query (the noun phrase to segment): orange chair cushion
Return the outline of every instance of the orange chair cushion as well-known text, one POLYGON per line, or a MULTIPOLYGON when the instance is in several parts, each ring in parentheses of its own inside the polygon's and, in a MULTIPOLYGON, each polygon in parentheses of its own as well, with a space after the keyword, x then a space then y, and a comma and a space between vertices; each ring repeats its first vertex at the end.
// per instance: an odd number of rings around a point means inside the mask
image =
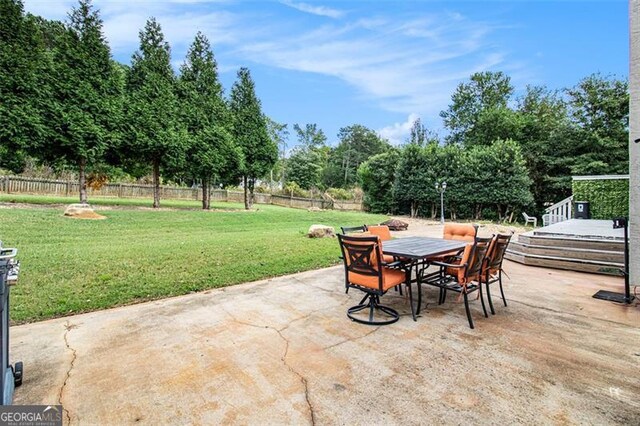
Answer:
MULTIPOLYGON (((405 280, 405 272, 400 270, 385 268, 383 268, 383 283, 382 287, 384 291, 403 283, 405 280)), ((350 283, 373 289, 379 289, 379 281, 377 276, 370 276, 349 272, 348 278, 350 283)))
POLYGON ((467 224, 445 224, 443 232, 443 238, 447 240, 456 240, 473 242, 475 238, 476 234, 476 229, 473 225, 467 224))
POLYGON ((387 241, 392 239, 388 226, 384 225, 373 225, 371 226, 367 226, 367 231, 371 234, 376 235, 380 237, 381 241, 387 241))
MULTIPOLYGON (((466 267, 460 268, 447 267, 445 273, 452 276, 456 277, 457 282, 461 284, 466 284, 473 281, 478 281, 479 276, 465 277, 466 271, 466 267)), ((462 257, 459 263, 457 261, 456 264, 461 264, 465 263, 470 264, 472 260, 471 257, 471 252, 474 244, 466 244, 462 257)))

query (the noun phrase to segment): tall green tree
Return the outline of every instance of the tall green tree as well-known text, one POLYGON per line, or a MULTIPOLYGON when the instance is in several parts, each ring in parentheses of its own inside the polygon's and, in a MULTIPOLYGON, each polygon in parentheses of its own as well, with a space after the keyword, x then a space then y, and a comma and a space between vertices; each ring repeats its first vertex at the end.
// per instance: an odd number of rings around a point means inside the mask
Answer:
POLYGON ((385 152, 391 148, 390 144, 379 136, 376 132, 362 125, 355 124, 340 129, 338 135, 340 142, 336 148, 331 151, 328 160, 327 169, 324 175, 324 179, 326 187, 338 187, 347 188, 354 185, 357 181, 357 170, 360 165, 372 156, 385 152))
POLYGON ((295 123, 293 127, 298 139, 299 144, 304 147, 310 149, 320 149, 326 145, 327 138, 323 131, 317 127, 317 123, 307 123, 303 129, 299 124, 295 123))
POLYGON ((51 125, 53 130, 50 138, 42 151, 42 158, 51 161, 62 161, 77 168, 79 179, 79 196, 81 204, 87 202, 87 190, 86 173, 87 169, 103 161, 104 155, 108 148, 117 142, 116 124, 119 118, 120 94, 119 76, 111 59, 110 49, 103 35, 103 23, 97 10, 94 10, 90 0, 80 0, 70 13, 67 28, 55 39, 54 62, 56 78, 52 80, 52 90, 55 101, 55 110, 51 125))
POLYGON ((49 128, 44 110, 51 97, 47 80, 51 74, 51 61, 46 52, 45 45, 37 20, 32 16, 24 14, 23 2, 19 0, 0 0, 0 167, 7 168, 19 173, 24 166, 25 155, 29 152, 36 153, 48 137, 49 128))
POLYGON ((322 174, 327 162, 329 150, 326 144, 326 137, 323 131, 314 124, 306 124, 304 128, 298 124, 294 124, 294 128, 298 140, 298 144, 288 159, 287 162, 288 171, 287 182, 295 182, 302 188, 307 190, 313 188, 318 188, 322 186, 322 174))
POLYGON ((154 196, 153 207, 157 209, 160 205, 160 174, 161 168, 167 171, 182 169, 184 163, 186 148, 186 136, 178 116, 178 102, 176 94, 176 79, 171 65, 169 44, 165 40, 160 25, 154 18, 150 18, 139 34, 140 40, 139 50, 133 55, 131 68, 127 81, 127 98, 125 112, 128 125, 127 143, 122 145, 125 154, 144 164, 150 164, 153 177, 154 196))
POLYGON ((179 114, 187 133, 187 167, 192 175, 201 180, 203 209, 210 209, 210 188, 214 179, 227 180, 242 166, 242 155, 228 130, 231 125, 230 115, 223 97, 223 90, 218 78, 217 65, 209 41, 202 33, 198 32, 187 54, 185 62, 180 68, 179 87, 180 107, 179 114))
POLYGON ((576 155, 572 170, 573 174, 605 174, 628 173, 629 90, 628 81, 594 74, 583 79, 575 86, 567 90, 569 106, 571 117, 578 129, 574 142, 576 155))
POLYGON ((237 74, 237 79, 231 90, 230 105, 232 116, 232 134, 237 145, 241 148, 244 158, 244 164, 241 170, 244 189, 245 210, 253 207, 255 182, 266 175, 278 160, 278 148, 276 144, 269 136, 267 129, 267 125, 261 110, 261 104, 255 93, 255 85, 247 68, 241 68, 237 74))
POLYGON ((425 155, 425 149, 417 144, 407 144, 401 152, 397 165, 393 189, 393 198, 400 210, 404 210, 406 205, 408 206, 411 217, 417 217, 422 206, 426 199, 426 191, 429 189, 424 185, 428 180, 427 173, 428 165, 428 161, 425 155))
POLYGON ((395 207, 393 201, 393 189, 395 174, 400 156, 397 149, 392 149, 384 153, 375 155, 360 165, 358 172, 358 180, 364 193, 364 203, 371 212, 376 213, 390 213, 394 211, 395 207))
POLYGON ((318 188, 321 184, 322 168, 323 166, 322 151, 318 151, 304 147, 296 147, 287 160, 287 182, 295 182, 303 189, 308 190, 312 188, 318 188))
POLYGON ((489 144, 500 135, 484 135, 473 138, 473 132, 483 114, 486 120, 492 121, 508 113, 508 103, 514 91, 510 81, 510 77, 501 72, 480 72, 472 75, 469 81, 459 84, 452 96, 452 102, 447 109, 439 114, 443 119, 445 127, 451 131, 447 139, 447 143, 459 143, 471 145, 479 140, 485 144, 489 144))
POLYGON ((522 154, 526 163, 532 183, 531 189, 537 212, 541 214, 545 206, 549 203, 554 203, 566 197, 571 185, 569 160, 572 156, 571 149, 572 145, 566 137, 570 130, 566 101, 561 97, 559 92, 550 90, 543 86, 528 86, 525 95, 519 99, 517 109, 521 122, 521 127, 518 135, 512 137, 517 139, 522 149, 522 154))

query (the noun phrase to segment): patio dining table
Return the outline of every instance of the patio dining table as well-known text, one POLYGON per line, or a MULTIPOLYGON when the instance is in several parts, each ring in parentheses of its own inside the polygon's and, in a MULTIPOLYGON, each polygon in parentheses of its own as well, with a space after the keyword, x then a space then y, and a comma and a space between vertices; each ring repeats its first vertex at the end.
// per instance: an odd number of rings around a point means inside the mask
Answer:
MULTIPOLYGON (((415 281, 409 278, 414 267, 416 268, 416 283, 417 279, 418 268, 421 266, 425 268, 429 266, 429 260, 442 255, 464 249, 468 242, 456 240, 446 240, 441 238, 423 237, 407 237, 385 241, 382 245, 382 250, 384 254, 395 256, 404 260, 408 259, 408 272, 409 276, 407 285, 410 286, 415 281)), ((419 314, 422 298, 421 286, 418 282, 418 302, 417 309, 414 309, 412 302, 410 300, 413 319, 416 320, 416 315, 419 314)), ((409 286, 409 295, 411 296, 411 290, 409 286)))

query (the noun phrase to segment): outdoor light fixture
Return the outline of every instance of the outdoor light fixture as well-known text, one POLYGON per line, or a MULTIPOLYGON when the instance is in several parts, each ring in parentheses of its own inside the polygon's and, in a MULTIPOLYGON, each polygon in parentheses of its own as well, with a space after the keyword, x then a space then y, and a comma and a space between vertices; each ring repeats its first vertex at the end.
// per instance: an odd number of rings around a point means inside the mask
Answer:
POLYGON ((436 182, 435 186, 436 190, 440 192, 441 210, 441 224, 444 224, 445 220, 444 219, 444 193, 446 189, 447 185, 446 181, 444 181, 441 183, 436 182))

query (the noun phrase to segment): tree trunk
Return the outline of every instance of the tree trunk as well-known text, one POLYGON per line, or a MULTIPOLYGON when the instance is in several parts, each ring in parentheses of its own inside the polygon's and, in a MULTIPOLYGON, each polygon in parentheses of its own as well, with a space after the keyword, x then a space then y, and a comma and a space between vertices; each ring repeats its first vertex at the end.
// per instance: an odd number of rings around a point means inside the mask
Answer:
POLYGON ((210 188, 209 179, 205 177, 202 180, 202 205, 203 209, 208 210, 210 210, 210 188))
POLYGON ((243 176, 244 197, 244 199, 245 209, 248 210, 251 208, 249 203, 248 190, 248 181, 247 176, 243 176))
POLYGON ((153 163, 153 208, 160 208, 160 165, 158 160, 154 160, 153 163))
POLYGON ((248 184, 249 194, 248 198, 249 202, 249 208, 250 210, 253 206, 254 202, 254 191, 255 181, 252 179, 248 179, 248 184))
POLYGON ((80 202, 82 204, 87 204, 87 195, 86 172, 86 158, 80 158, 78 166, 79 172, 80 202))

